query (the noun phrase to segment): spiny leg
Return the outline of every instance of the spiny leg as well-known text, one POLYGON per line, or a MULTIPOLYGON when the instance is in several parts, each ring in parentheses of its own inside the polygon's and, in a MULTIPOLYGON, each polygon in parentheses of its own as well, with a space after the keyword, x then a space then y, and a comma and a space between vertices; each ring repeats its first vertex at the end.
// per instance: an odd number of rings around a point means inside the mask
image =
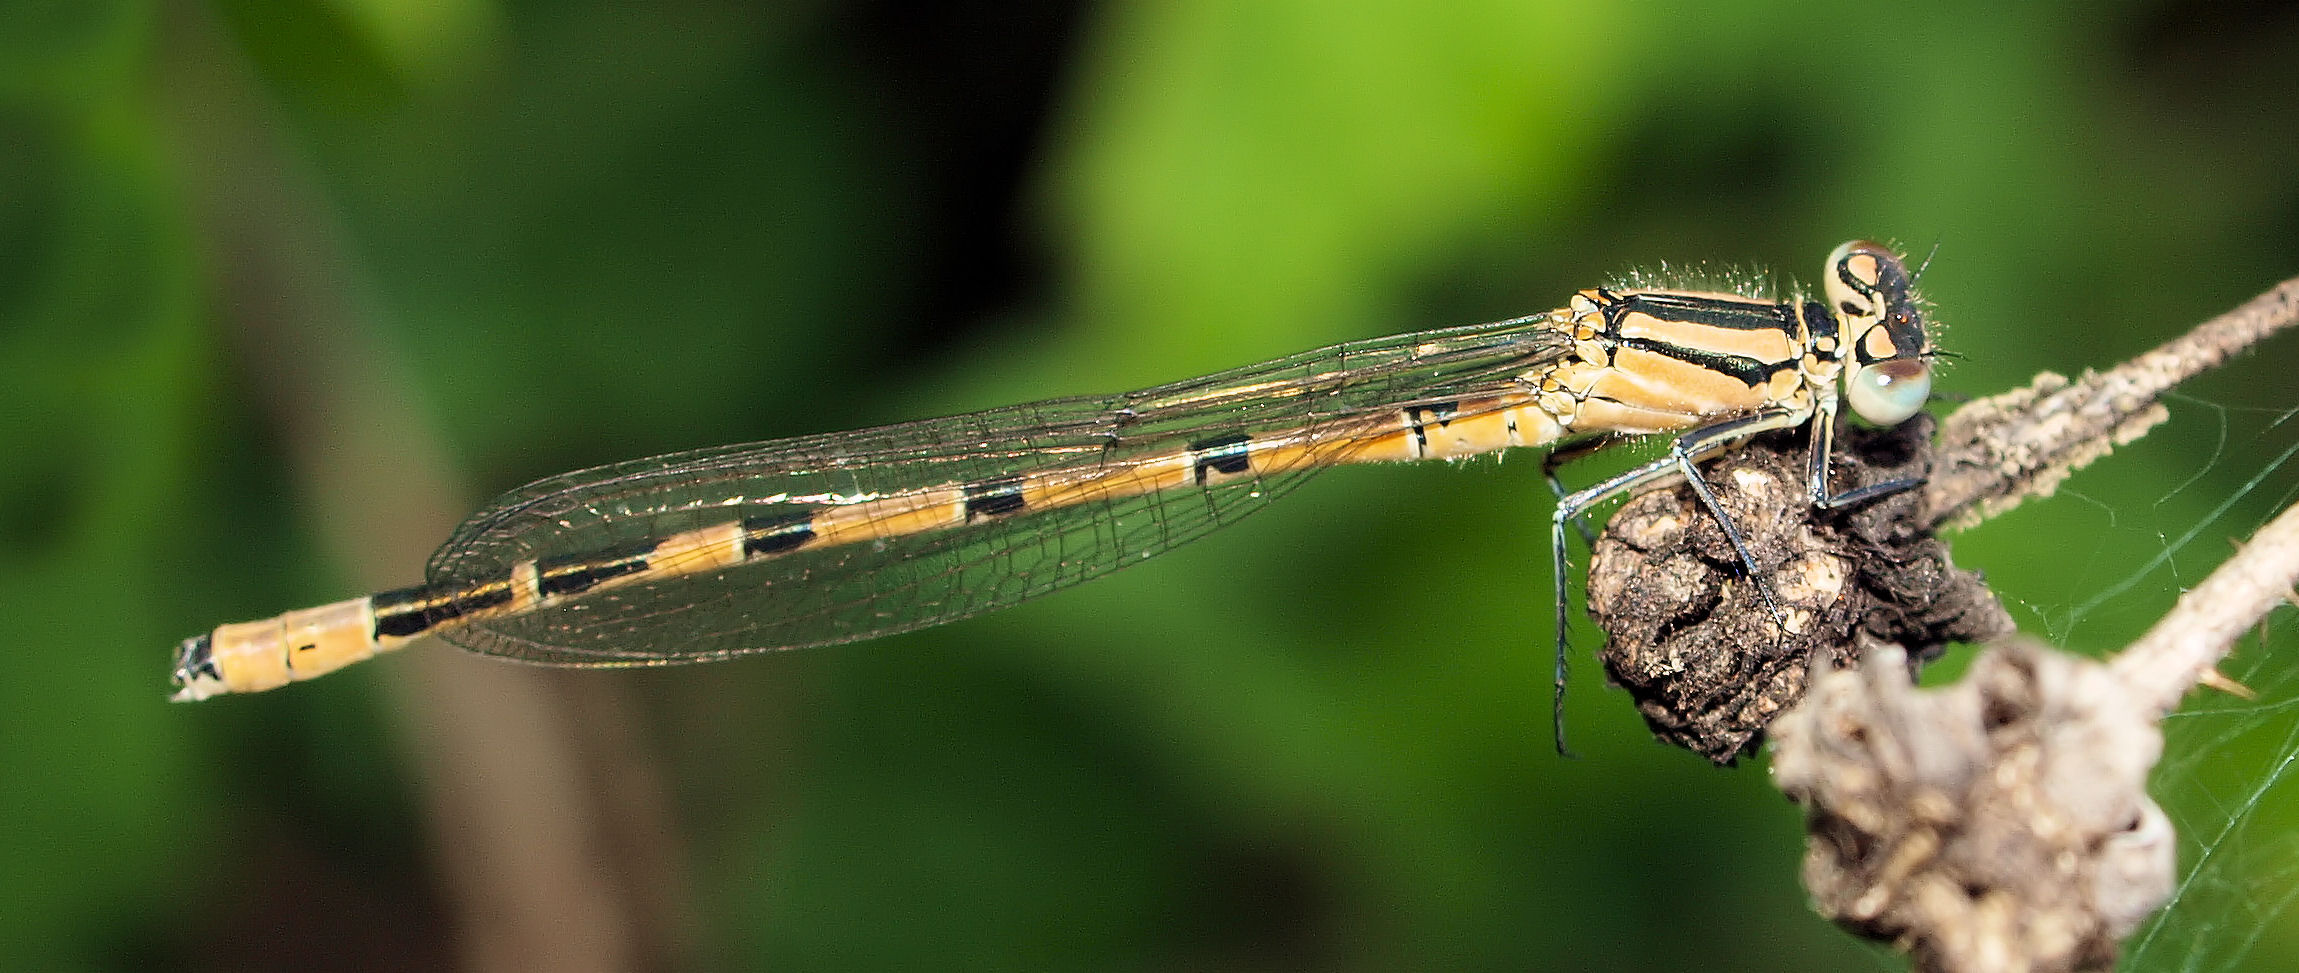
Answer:
POLYGON ((1610 499, 1671 476, 1683 476, 1719 524, 1776 620, 1785 623, 1785 615, 1734 523, 1699 474, 1696 462, 1738 441, 1769 430, 1792 427, 1811 418, 1813 410, 1782 407, 1719 422, 1693 430, 1675 439, 1667 455, 1560 498, 1553 514, 1551 534, 1556 616, 1556 651, 1553 692, 1553 728, 1558 753, 1569 756, 1564 729, 1564 698, 1569 670, 1569 592, 1566 528, 1590 509, 1610 499))
POLYGON ((1775 620, 1785 628, 1787 616, 1755 560, 1734 520, 1725 509, 1697 468, 1697 461, 1733 443, 1770 429, 1783 428, 1800 420, 1791 413, 1780 416, 1761 414, 1719 423, 1688 433, 1672 444, 1667 460, 1672 463, 1690 488, 1715 519, 1775 620))
MULTIPOLYGON (((1562 467, 1593 454, 1613 444, 1620 437, 1610 434, 1599 434, 1569 441, 1548 451, 1542 458, 1542 475, 1557 502, 1561 503, 1573 493, 1566 488, 1557 474, 1562 467)), ((1594 546, 1595 534, 1584 518, 1575 517, 1573 523, 1587 544, 1594 546)))
POLYGON ((1567 757, 1573 756, 1566 743, 1565 728, 1565 693, 1569 672, 1568 610, 1569 606, 1565 526, 1570 517, 1565 513, 1567 499, 1559 501, 1552 522, 1552 568, 1554 580, 1556 644, 1552 698, 1553 737, 1557 753, 1567 757))
POLYGON ((1830 477, 1837 412, 1837 401, 1833 396, 1821 400, 1815 412, 1809 450, 1807 492, 1811 505, 1822 510, 1834 510, 1853 506, 1919 486, 1925 481, 1920 476, 1885 481, 1837 493, 1831 493, 1830 477))

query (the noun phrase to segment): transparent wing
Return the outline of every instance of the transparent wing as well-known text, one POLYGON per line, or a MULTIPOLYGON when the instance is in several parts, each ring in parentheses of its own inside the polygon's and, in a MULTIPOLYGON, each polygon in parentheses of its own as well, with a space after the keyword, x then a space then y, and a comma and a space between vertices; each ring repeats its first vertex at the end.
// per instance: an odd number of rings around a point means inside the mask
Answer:
MULTIPOLYGON (((674 454, 556 476, 507 494, 467 521, 430 561, 430 583, 452 589, 503 579, 522 561, 645 549, 669 534, 751 517, 809 513, 842 498, 894 495, 1052 470, 1109 469, 1171 456, 1211 436, 1311 429, 1345 442, 1351 428, 1393 424, 1395 409, 1509 390, 1521 374, 1564 353, 1567 340, 1544 326, 1545 316, 1348 343, 1169 385, 1113 396, 1060 399, 868 429, 674 454)), ((1155 555, 1237 519, 1296 485, 1328 461, 1313 450, 1285 468, 1240 481, 1091 501, 866 542, 806 548, 720 570, 610 588, 554 606, 442 633, 447 640, 478 652, 564 665, 636 665, 709 660, 738 654, 853 641, 938 624, 1009 606, 1155 555)))

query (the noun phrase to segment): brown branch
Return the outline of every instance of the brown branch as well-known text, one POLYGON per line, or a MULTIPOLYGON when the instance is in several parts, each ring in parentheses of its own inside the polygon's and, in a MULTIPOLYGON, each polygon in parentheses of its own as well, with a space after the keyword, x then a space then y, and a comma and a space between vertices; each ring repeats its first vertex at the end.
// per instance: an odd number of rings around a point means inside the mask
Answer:
MULTIPOLYGON (((2176 874, 2171 825, 2144 788, 2163 745, 2158 724, 2252 625, 2288 599, 2299 576, 2299 507, 2278 516, 2140 639, 2107 664, 2015 639, 1988 647, 1959 684, 1930 691, 1915 689, 1898 645, 1866 646, 1861 668, 1817 674, 1808 697, 1771 726, 1776 781, 1806 812, 1810 835, 1803 875, 1820 911, 1862 935, 1896 943, 1927 972, 2110 970, 2123 938, 2167 899, 2176 874)), ((2026 389, 1974 403, 1950 418, 1939 449, 1940 465, 1923 496, 1923 524, 1976 521, 2050 489, 2076 468, 2159 422, 2163 392, 2299 319, 2299 279, 2124 365, 2071 383, 2048 374, 2026 389)))
POLYGON ((2112 662, 2114 670, 2135 691, 2149 694, 2147 701, 2157 719, 2171 712, 2188 691, 2202 681, 2244 634, 2277 607, 2292 600, 2294 582, 2299 582, 2299 505, 2281 513, 2200 584, 2181 596, 2174 608, 2112 662))
POLYGON ((2299 512, 2282 515, 2112 665, 2013 640, 1989 647, 1955 687, 1916 690, 1911 665, 1955 642, 1994 641, 2013 629, 1978 576, 1956 569, 1934 531, 1946 524, 1970 525, 2052 489, 2075 470, 2159 423, 2164 392, 2299 320, 2297 279, 2120 366, 2073 381, 2043 374, 2029 387, 1969 404, 1945 420, 1936 442, 1926 421, 1848 435, 1837 463, 1837 488, 1922 476, 1926 486, 1837 516, 1815 515, 1803 492, 1803 442, 1795 437, 1764 438, 1709 465, 1704 478, 1746 541, 1780 612, 1760 596, 1718 523, 1686 489, 1648 493, 1625 504, 1596 543, 1589 572, 1589 608, 1611 637, 1600 656, 1613 680, 1630 692, 1657 735, 1725 764, 1772 738, 1774 774, 1785 793, 1805 806, 1810 837, 1804 875, 1820 911, 1862 935, 1898 943, 1924 971, 2045 971, 2109 969, 2122 939, 2164 901, 2175 875, 2171 826, 2143 789, 2163 744, 2156 723, 2264 613, 2287 597, 2299 568, 2299 512))
POLYGON ((1925 525, 1967 527, 2010 508, 2030 496, 2048 495, 2068 474, 2146 432, 2165 417, 2159 398, 2174 386, 2216 366, 2267 337, 2299 323, 2299 278, 2295 278, 2159 347, 2103 373, 2087 373, 2073 382, 2053 373, 2041 373, 2029 387, 1967 404, 1943 422, 1933 471, 1924 490, 1921 520, 1925 525))
POLYGON ((1957 684, 1936 690, 1916 689, 1895 646, 1873 648, 1861 667, 1819 675, 1808 698, 1773 725, 1775 783, 1806 810, 1808 841, 1802 876, 1818 911, 1851 931, 1907 950, 1917 970, 1944 973, 2030 973, 2112 969, 2121 941, 2167 898, 2175 881, 2174 838, 2169 820, 2145 793, 2146 779, 2162 749, 2162 736, 2143 699, 2104 665, 2014 638, 1989 647, 1957 684))

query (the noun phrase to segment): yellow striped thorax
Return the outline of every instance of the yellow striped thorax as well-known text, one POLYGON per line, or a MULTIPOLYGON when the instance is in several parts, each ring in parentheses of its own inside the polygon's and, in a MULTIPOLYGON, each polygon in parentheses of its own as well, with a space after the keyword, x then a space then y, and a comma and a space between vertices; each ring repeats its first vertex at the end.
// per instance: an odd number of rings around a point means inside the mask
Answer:
POLYGON ((1856 240, 1838 247, 1826 264, 1825 304, 1797 296, 1781 303, 1728 292, 1655 288, 1583 290, 1553 316, 1573 338, 1573 355, 1543 375, 1541 404, 1571 433, 1648 433, 1678 431, 1718 417, 1776 411, 1801 419, 1817 411, 1833 416, 1839 393, 1862 419, 1880 426, 1896 425, 1920 410, 1930 394, 1930 341, 1910 274, 1897 254, 1879 244, 1856 240))

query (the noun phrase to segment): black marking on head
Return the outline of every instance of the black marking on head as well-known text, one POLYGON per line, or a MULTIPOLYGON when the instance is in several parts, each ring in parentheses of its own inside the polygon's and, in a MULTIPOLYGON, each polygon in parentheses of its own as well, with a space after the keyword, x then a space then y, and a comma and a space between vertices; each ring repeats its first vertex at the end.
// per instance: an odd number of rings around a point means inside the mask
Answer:
POLYGON ((1932 349, 1930 332, 1916 298, 1910 293, 1895 301, 1893 308, 1885 317, 1884 325, 1890 332, 1903 358, 1928 358, 1932 349))
POLYGON ((1863 308, 1853 299, 1840 301, 1847 316, 1869 319, 1861 333, 1846 336, 1856 363, 1864 366, 1888 361, 1919 359, 1929 354, 1930 340, 1919 300, 1914 291, 1914 280, 1899 253, 1874 242, 1854 241, 1839 249, 1844 255, 1836 262, 1834 283, 1868 300, 1870 306, 1863 308), (1875 345, 1879 340, 1889 347, 1889 353, 1878 354, 1875 345), (1871 277, 1855 271, 1856 266, 1867 269, 1871 277))
MULTIPOLYGON (((1880 255, 1888 252, 1873 244, 1859 244, 1847 254, 1834 269, 1839 280, 1852 291, 1870 297, 1878 297, 1879 285, 1886 270, 1895 260, 1880 259, 1880 255), (1872 282, 1852 271, 1853 260, 1866 257, 1879 268, 1879 281, 1872 282)), ((1848 313, 1859 314, 1864 312, 1854 309, 1848 309, 1848 313)))
POLYGON ((966 485, 963 490, 964 518, 970 523, 978 518, 1004 516, 1022 511, 1026 506, 1019 477, 1008 477, 966 485))
POLYGON ((1891 349, 1889 354, 1876 354, 1866 336, 1853 344, 1854 360, 1863 368, 1904 361, 1920 361, 1928 356, 1925 346, 1926 338, 1919 319, 1894 312, 1869 332, 1880 332, 1891 349))
POLYGON ((418 586, 384 592, 371 596, 370 605, 374 620, 373 636, 411 637, 432 627, 429 608, 436 599, 429 587, 418 586))
POLYGON ((1894 361, 1919 360, 1933 356, 1929 334, 1912 293, 1901 292, 1891 303, 1880 319, 1851 342, 1855 361, 1863 367, 1894 361), (1872 346, 1872 338, 1879 334, 1890 349, 1890 354, 1876 354, 1872 346))
POLYGON ((743 554, 746 559, 784 553, 802 546, 816 537, 811 524, 812 514, 803 510, 778 514, 745 518, 740 524, 744 532, 743 554))
POLYGON ((1249 472, 1251 468, 1249 453, 1252 436, 1244 433, 1235 433, 1198 440, 1188 445, 1194 458, 1194 470, 1196 482, 1201 485, 1208 482, 1210 474, 1237 475, 1249 472))
POLYGON ((538 591, 542 597, 559 597, 581 593, 605 581, 646 570, 654 544, 636 544, 620 548, 579 555, 567 555, 540 559, 536 562, 538 591))

